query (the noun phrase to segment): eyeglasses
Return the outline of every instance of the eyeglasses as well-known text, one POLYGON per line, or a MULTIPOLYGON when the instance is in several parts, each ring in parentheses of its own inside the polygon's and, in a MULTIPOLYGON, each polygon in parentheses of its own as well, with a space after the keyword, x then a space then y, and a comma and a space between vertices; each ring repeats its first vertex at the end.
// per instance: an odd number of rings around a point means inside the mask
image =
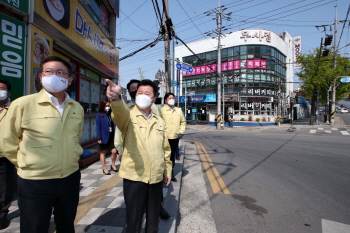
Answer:
POLYGON ((51 70, 46 70, 48 71, 44 71, 43 73, 48 76, 54 75, 55 74, 59 76, 64 76, 68 74, 69 73, 67 73, 63 71, 57 71, 55 72, 51 70))

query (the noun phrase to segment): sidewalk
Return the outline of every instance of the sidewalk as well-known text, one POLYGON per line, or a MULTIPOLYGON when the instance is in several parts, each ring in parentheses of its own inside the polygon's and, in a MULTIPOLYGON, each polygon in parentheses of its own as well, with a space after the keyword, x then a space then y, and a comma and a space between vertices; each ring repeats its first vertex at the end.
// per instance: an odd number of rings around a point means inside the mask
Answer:
MULTIPOLYGON (((102 173, 102 167, 100 161, 97 161, 81 169, 80 198, 75 224, 75 233, 81 233, 85 232, 90 233, 104 232, 105 233, 120 233, 125 232, 126 223, 125 206, 122 187, 123 181, 115 172, 111 171, 112 175, 107 176, 102 173)), ((163 195, 164 199, 163 204, 164 207, 170 215, 170 219, 164 220, 160 219, 159 233, 176 232, 176 221, 179 210, 179 206, 182 176, 182 169, 185 150, 185 142, 180 139, 180 160, 175 163, 175 175, 178 181, 172 182, 167 188, 164 184, 163 191, 163 195)), ((17 200, 12 203, 8 217, 11 221, 10 226, 0 232, 20 232, 19 227, 20 215, 17 200)), ((53 217, 51 217, 51 224, 49 232, 55 232, 54 229, 53 217)), ((110 167, 111 161, 109 156, 106 160, 107 167, 110 167)), ((116 165, 119 166, 119 161, 116 165)))
MULTIPOLYGON (((233 131, 257 129, 268 129, 289 128, 313 128, 321 127, 338 128, 345 128, 345 126, 341 118, 336 116, 335 117, 335 123, 333 126, 324 122, 323 120, 323 116, 321 117, 320 115, 319 120, 319 125, 313 124, 315 125, 310 125, 310 118, 305 118, 296 120, 291 123, 284 123, 279 125, 281 126, 273 125, 259 126, 255 126, 256 123, 254 121, 254 125, 250 126, 242 126, 224 127, 224 130, 233 130, 233 131)), ((210 125, 187 125, 186 127, 187 129, 206 130, 217 130, 216 126, 210 125)), ((249 121, 245 123, 249 124, 249 121)))

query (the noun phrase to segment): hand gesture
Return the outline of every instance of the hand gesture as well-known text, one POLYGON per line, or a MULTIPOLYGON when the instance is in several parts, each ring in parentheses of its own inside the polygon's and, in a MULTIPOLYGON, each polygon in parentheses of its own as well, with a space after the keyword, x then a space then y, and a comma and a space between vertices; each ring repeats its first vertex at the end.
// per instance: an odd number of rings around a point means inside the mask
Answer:
POLYGON ((108 85, 106 92, 106 96, 110 99, 114 101, 118 101, 120 100, 121 92, 122 92, 121 87, 113 83, 111 80, 107 79, 105 80, 108 85))

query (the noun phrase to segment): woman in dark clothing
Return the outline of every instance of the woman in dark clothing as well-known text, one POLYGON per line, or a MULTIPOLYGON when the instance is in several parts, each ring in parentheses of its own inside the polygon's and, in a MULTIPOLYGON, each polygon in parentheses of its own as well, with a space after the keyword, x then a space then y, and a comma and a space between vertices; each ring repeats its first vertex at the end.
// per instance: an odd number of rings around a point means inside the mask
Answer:
POLYGON ((106 166, 105 159, 107 154, 111 152, 111 158, 112 162, 111 166, 111 170, 118 172, 118 170, 115 164, 116 160, 117 151, 114 145, 114 141, 115 125, 111 119, 111 112, 110 105, 108 100, 102 100, 100 104, 99 110, 96 116, 96 132, 99 140, 98 140, 100 152, 100 160, 103 167, 103 173, 106 175, 111 175, 109 171, 106 166))

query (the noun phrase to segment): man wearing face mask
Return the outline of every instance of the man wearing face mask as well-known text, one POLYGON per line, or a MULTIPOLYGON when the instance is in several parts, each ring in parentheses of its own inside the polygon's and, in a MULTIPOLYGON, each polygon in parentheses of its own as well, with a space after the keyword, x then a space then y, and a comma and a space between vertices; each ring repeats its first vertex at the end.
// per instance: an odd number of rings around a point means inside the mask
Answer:
POLYGON ((170 160, 173 162, 172 167, 173 167, 171 180, 176 182, 177 180, 174 175, 175 158, 179 161, 179 137, 185 132, 185 128, 186 122, 181 109, 176 107, 175 106, 175 95, 172 93, 166 93, 164 98, 166 105, 160 108, 161 116, 165 122, 167 126, 167 133, 168 139, 171 149, 171 153, 170 160))
POLYGON ((74 224, 79 198, 80 174, 78 161, 83 151, 79 143, 82 134, 84 114, 82 106, 70 98, 66 90, 73 80, 72 69, 69 63, 61 58, 53 56, 43 60, 40 66, 41 71, 38 76, 44 88, 38 93, 19 98, 12 102, 4 122, 0 139, 0 147, 5 155, 17 168, 18 177, 17 181, 18 187, 18 204, 20 211, 20 233, 48 233, 52 209, 57 233, 69 233, 74 232, 74 224))
MULTIPOLYGON (((6 228, 9 226, 10 222, 7 217, 9 210, 8 210, 11 204, 13 197, 13 188, 14 174, 15 168, 13 164, 6 158, 4 156, 0 149, 0 231, 6 228)), ((11 86, 9 82, 5 80, 0 80, 0 134, 4 133, 2 128, 4 116, 5 117, 10 106, 10 102, 9 98, 11 91, 11 86)))
MULTIPOLYGON (((127 85, 127 89, 131 98, 131 101, 125 105, 131 110, 132 109, 133 109, 136 104, 136 99, 135 101, 137 89, 138 84, 142 81, 134 79, 133 79, 129 81, 129 82, 127 85)), ((118 158, 121 162, 123 150, 123 146, 121 133, 117 127, 116 129, 114 139, 114 144, 117 149, 118 153, 119 153, 118 158)), ((158 116, 160 115, 159 111, 155 104, 154 103, 151 105, 152 113, 158 116)))
POLYGON ((157 92, 157 86, 150 80, 142 80, 138 85, 136 95, 136 106, 131 110, 127 107, 124 101, 120 99, 121 88, 106 78, 108 85, 106 95, 110 99, 112 111, 112 118, 119 129, 123 138, 123 156, 118 174, 123 180, 123 184, 124 198, 126 206, 126 219, 127 227, 126 232, 131 233, 140 232, 144 210, 146 210, 146 232, 158 232, 158 227, 163 185, 162 181, 168 185, 170 184, 171 176, 172 164, 170 160, 170 148, 166 134, 166 126, 162 118, 152 113, 151 106, 156 100, 157 92))

